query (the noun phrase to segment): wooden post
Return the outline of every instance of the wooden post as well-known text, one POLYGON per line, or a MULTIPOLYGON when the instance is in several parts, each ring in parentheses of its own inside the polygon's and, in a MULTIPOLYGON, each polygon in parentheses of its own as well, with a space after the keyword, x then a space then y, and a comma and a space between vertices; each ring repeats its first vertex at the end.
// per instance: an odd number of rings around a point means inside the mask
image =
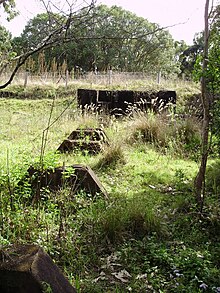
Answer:
POLYGON ((160 84, 161 80, 161 71, 159 71, 157 75, 157 83, 160 84))
POLYGON ((110 68, 108 76, 108 84, 111 85, 112 83, 112 71, 110 68))
POLYGON ((28 78, 28 71, 25 71, 24 78, 24 88, 28 87, 27 86, 28 78))
POLYGON ((66 90, 67 89, 69 77, 69 72, 70 71, 66 70, 66 74, 65 85, 66 90))

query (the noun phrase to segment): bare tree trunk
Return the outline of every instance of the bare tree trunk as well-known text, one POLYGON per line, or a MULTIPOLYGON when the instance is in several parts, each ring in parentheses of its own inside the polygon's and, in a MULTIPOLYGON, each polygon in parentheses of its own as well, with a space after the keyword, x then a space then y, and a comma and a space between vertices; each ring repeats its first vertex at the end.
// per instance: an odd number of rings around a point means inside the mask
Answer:
POLYGON ((204 50, 203 63, 202 70, 203 68, 203 73, 201 81, 201 87, 203 111, 203 116, 202 137, 201 158, 200 167, 194 183, 196 199, 202 213, 204 203, 205 189, 205 176, 208 157, 209 151, 209 139, 210 117, 210 100, 207 87, 206 72, 208 64, 208 56, 209 34, 209 27, 208 23, 209 15, 209 0, 206 0, 204 17, 205 21, 204 38, 204 50))

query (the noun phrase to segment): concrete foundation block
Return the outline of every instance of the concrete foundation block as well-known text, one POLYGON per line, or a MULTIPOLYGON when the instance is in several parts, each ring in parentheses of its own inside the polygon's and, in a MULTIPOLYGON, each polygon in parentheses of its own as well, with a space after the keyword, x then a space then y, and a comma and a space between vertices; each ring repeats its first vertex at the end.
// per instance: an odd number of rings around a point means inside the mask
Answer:
POLYGON ((6 249, 0 251, 0 293, 41 293, 45 292, 62 293, 76 293, 76 290, 69 282, 64 276, 59 268, 55 265, 53 261, 48 254, 43 251, 43 249, 36 245, 22 245, 18 246, 13 246, 6 249), (44 291, 46 287, 49 291, 44 291))

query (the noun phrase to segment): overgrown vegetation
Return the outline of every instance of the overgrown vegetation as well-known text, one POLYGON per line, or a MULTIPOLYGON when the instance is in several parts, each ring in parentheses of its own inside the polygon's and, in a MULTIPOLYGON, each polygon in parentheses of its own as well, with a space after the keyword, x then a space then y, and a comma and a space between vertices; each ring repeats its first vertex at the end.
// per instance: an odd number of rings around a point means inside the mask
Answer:
MULTIPOLYGON (((193 192, 193 181, 197 172, 198 148, 200 144, 200 123, 196 118, 171 115, 156 115, 134 111, 134 115, 118 119, 88 111, 83 117, 73 101, 76 96, 62 97, 62 91, 58 99, 54 88, 55 99, 1 99, 0 105, 2 130, 0 134, 1 161, 0 186, 0 243, 1 247, 17 243, 37 243, 46 250, 79 292, 220 292, 220 248, 219 241, 220 221, 218 161, 214 149, 210 163, 207 189, 208 193, 202 216, 198 211, 193 192), (41 192, 41 200, 36 204, 32 204, 33 193, 28 182, 18 189, 18 182, 23 178, 29 166, 39 164, 42 144, 42 135, 48 124, 49 117, 54 124, 49 128, 43 160, 44 168, 81 163, 89 165, 96 173, 108 193, 108 200, 98 193, 95 197, 83 192, 74 195, 68 187, 54 194, 45 188, 41 192), (83 127, 103 127, 111 143, 103 152, 95 156, 84 153, 60 154, 55 150, 74 128, 83 127)), ((178 89, 179 114, 188 94, 178 89)))

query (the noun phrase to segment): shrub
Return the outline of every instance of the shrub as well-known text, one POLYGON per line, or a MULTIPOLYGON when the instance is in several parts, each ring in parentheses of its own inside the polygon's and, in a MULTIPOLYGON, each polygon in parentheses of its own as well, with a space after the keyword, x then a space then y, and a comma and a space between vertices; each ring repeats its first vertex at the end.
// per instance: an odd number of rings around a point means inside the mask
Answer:
POLYGON ((210 192, 211 191, 215 193, 215 194, 219 194, 220 190, 220 160, 216 160, 214 163, 210 164, 207 168, 206 182, 206 186, 210 192))

